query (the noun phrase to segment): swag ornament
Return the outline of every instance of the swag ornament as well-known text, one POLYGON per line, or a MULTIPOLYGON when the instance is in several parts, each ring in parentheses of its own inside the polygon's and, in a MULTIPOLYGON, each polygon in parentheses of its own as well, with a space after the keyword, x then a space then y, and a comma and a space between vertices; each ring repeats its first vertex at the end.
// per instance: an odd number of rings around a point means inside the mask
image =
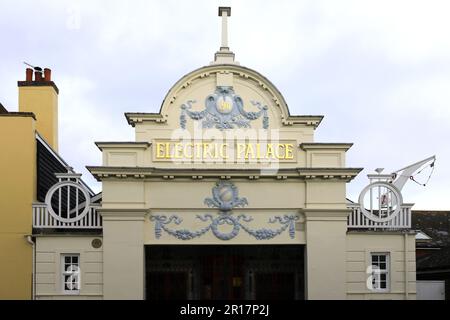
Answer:
POLYGON ((252 222, 253 218, 243 214, 236 216, 232 216, 232 209, 240 207, 244 207, 248 205, 247 199, 239 197, 237 188, 233 183, 229 182, 220 181, 212 188, 212 198, 207 198, 203 201, 208 207, 220 209, 218 215, 214 217, 212 214, 196 215, 197 219, 203 222, 208 222, 210 224, 196 231, 184 229, 174 229, 168 226, 170 224, 180 225, 182 220, 179 216, 175 215, 168 217, 164 215, 151 215, 150 220, 155 222, 155 236, 158 240, 164 232, 181 240, 190 240, 202 236, 211 230, 215 237, 221 240, 230 240, 236 237, 239 233, 241 229, 258 240, 268 240, 274 238, 282 233, 289 228, 289 235, 293 240, 295 236, 295 222, 299 217, 295 215, 287 215, 271 217, 268 222, 272 224, 278 223, 280 226, 276 229, 263 228, 261 229, 252 229, 246 224, 252 222), (228 229, 228 232, 222 229, 228 229))

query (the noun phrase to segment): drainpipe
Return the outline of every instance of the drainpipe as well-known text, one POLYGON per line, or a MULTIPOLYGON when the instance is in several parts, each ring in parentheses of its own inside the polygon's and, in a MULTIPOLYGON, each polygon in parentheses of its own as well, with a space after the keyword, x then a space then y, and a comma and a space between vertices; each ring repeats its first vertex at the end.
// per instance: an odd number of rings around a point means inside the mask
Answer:
POLYGON ((31 235, 27 235, 26 238, 27 242, 32 245, 32 300, 35 300, 35 243, 31 235))
POLYGON ((407 266, 408 268, 407 255, 407 251, 408 245, 407 247, 408 236, 408 232, 405 232, 404 235, 404 259, 405 277, 405 300, 407 300, 409 299, 408 286, 408 271, 407 266))

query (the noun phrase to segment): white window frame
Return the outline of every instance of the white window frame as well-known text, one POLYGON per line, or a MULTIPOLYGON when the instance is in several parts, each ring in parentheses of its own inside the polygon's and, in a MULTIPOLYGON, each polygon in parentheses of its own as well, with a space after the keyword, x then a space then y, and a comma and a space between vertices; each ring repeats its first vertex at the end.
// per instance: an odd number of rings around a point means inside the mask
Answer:
MULTIPOLYGON (((390 257, 390 252, 370 252, 370 264, 372 268, 372 279, 379 277, 379 275, 384 274, 386 275, 386 288, 377 288, 375 287, 370 291, 375 292, 383 293, 391 291, 390 290, 390 257), (378 265, 374 265, 373 262, 373 257, 376 256, 384 256, 385 258, 385 269, 380 269, 378 265), (375 272, 376 269, 379 269, 379 270, 380 271, 375 272)), ((378 284, 379 282, 381 280, 378 280, 378 284)))
POLYGON ((80 293, 81 287, 81 283, 80 258, 80 254, 78 253, 62 253, 61 256, 60 269, 61 289, 63 294, 68 295, 79 295, 80 293), (76 290, 67 290, 65 287, 65 282, 66 276, 74 275, 76 273, 71 271, 67 272, 66 269, 65 257, 77 257, 78 263, 77 262, 78 272, 78 280, 77 278, 78 289, 76 290))

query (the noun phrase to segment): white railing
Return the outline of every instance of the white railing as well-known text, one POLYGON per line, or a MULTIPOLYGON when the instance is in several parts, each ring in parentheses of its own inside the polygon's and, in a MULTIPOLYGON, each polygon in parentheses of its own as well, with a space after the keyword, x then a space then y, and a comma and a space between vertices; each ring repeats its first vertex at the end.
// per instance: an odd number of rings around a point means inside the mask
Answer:
POLYGON ((64 229, 102 229, 102 219, 100 215, 97 210, 101 205, 90 205, 89 210, 85 216, 79 220, 74 222, 65 222, 59 221, 52 216, 49 212, 45 203, 34 203, 32 207, 33 209, 33 227, 43 229, 47 228, 53 229, 57 228, 64 229))
POLYGON ((410 229, 411 227, 411 212, 412 204, 403 204, 399 213, 392 219, 386 222, 375 222, 366 217, 361 211, 359 204, 355 203, 356 204, 348 204, 347 206, 351 211, 348 217, 348 222, 347 224, 349 229, 368 229, 387 230, 410 229))

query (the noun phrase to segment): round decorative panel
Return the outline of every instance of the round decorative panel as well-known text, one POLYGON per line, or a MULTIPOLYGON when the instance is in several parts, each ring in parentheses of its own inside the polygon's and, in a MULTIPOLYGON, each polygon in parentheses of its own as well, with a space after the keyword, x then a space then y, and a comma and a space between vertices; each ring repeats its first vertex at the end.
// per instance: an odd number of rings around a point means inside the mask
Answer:
POLYGON ((400 191, 390 183, 379 181, 370 184, 363 189, 359 197, 359 202, 361 211, 369 220, 379 223, 388 222, 394 218, 399 214, 403 200, 400 191))

